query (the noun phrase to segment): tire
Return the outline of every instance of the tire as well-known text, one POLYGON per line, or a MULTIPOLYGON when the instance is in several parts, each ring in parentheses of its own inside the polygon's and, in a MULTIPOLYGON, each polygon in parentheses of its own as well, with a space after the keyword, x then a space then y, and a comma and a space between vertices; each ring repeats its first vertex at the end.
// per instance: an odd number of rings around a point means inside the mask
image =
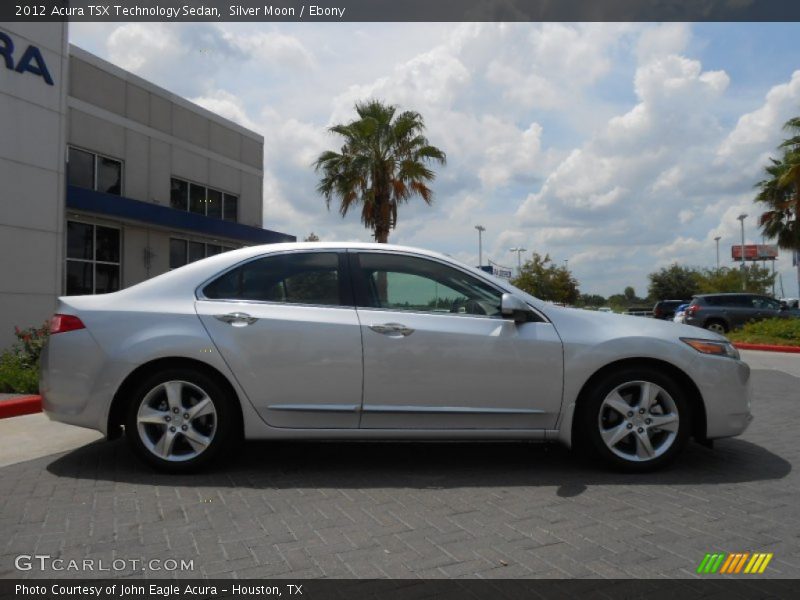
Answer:
POLYGON ((647 367, 632 367, 608 374, 598 381, 579 408, 577 426, 578 448, 616 469, 627 472, 647 472, 661 468, 673 461, 687 443, 691 429, 691 410, 687 395, 682 386, 658 370, 647 367))
POLYGON ((154 373, 142 381, 131 395, 125 419, 126 437, 135 454, 146 463, 159 470, 172 473, 187 473, 203 469, 228 453, 241 436, 240 420, 230 393, 213 378, 194 368, 173 368, 154 373))
POLYGON ((713 319, 708 321, 704 324, 704 329, 712 331, 716 333, 723 334, 728 333, 729 329, 723 321, 717 319, 713 319))

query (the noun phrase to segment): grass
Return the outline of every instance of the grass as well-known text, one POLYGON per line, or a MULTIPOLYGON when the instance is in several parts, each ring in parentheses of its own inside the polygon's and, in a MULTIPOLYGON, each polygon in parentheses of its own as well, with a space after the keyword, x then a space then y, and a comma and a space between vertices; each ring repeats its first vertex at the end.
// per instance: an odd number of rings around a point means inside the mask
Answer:
POLYGON ((772 345, 795 346, 800 347, 800 318, 775 318, 746 324, 743 328, 729 332, 726 336, 732 341, 746 343, 772 345))

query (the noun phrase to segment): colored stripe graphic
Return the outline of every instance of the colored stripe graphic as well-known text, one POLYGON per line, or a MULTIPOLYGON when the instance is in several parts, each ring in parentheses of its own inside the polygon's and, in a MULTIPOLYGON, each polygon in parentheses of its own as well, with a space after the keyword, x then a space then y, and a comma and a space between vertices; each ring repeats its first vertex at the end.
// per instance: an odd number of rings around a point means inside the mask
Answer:
POLYGON ((767 567, 773 556, 773 553, 767 553, 763 562, 762 562, 759 570, 758 573, 764 573, 767 567))
POLYGON ((739 555, 731 552, 728 556, 719 572, 722 573, 731 573, 730 568, 735 562, 739 555))
POLYGON ((705 570, 710 559, 712 555, 708 553, 706 553, 703 559, 698 567, 696 571, 698 574, 707 572, 705 570))
POLYGON ((753 553, 746 552, 742 553, 707 553, 695 571, 699 574, 737 574, 741 573, 750 574, 760 574, 764 572, 773 557, 773 553, 753 553))
POLYGON ((770 561, 773 555, 772 553, 755 553, 743 572, 751 574, 763 573, 766 568, 766 566, 770 561))
POLYGON ((745 562, 749 556, 749 553, 742 553, 737 563, 735 568, 734 573, 740 573, 745 563, 745 562))
POLYGON ((698 567, 697 572, 698 573, 712 574, 717 572, 726 556, 726 553, 707 553, 698 567))

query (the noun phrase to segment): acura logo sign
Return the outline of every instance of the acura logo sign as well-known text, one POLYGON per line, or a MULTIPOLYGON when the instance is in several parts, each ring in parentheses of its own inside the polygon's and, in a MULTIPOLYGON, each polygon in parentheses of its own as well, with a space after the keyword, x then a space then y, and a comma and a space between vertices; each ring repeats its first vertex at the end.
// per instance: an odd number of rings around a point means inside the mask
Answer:
POLYGON ((37 46, 28 45, 15 62, 15 46, 11 37, 0 31, 0 58, 4 63, 6 68, 21 74, 28 73, 41 77, 47 85, 54 85, 54 83, 41 52, 37 46))

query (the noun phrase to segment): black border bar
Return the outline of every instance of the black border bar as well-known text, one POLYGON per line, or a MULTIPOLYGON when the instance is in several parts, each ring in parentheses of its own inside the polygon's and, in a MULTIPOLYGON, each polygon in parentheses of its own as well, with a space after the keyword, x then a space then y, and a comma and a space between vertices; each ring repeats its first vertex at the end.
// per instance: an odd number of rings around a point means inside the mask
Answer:
POLYGON ((212 600, 235 597, 241 600, 261 600, 279 598, 286 600, 469 600, 605 599, 689 600, 694 598, 747 599, 789 598, 795 596, 797 585, 793 580, 761 579, 757 577, 724 578, 710 577, 701 579, 661 580, 556 580, 515 579, 479 580, 474 579, 442 580, 353 580, 341 579, 313 580, 273 579, 221 580, 182 579, 166 580, 123 579, 109 580, 58 580, 14 579, 0 580, 0 600, 85 600, 91 598, 103 600, 212 600), (122 586, 142 586, 144 593, 123 593, 122 586), (248 593, 237 593, 235 586, 242 586, 248 593))
POLYGON ((148 21, 177 22, 549 22, 768 22, 800 21, 800 3, 796 0, 274 0, 117 0, 1 0, 0 5, 0 21, 55 21, 136 22, 148 21))

